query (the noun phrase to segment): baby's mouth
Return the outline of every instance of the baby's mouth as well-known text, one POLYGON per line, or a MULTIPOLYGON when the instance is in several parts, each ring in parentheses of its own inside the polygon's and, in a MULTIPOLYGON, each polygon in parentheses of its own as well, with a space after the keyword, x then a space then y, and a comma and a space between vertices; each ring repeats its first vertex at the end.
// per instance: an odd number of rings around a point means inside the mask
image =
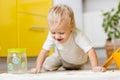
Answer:
POLYGON ((64 39, 57 39, 57 41, 62 41, 64 39))

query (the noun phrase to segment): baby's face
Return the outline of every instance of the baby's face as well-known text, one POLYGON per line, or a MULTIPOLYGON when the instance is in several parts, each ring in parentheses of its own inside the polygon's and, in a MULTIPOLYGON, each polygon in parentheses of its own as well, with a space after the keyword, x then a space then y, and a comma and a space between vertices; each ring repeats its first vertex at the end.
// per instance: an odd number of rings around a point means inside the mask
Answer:
POLYGON ((67 41, 71 33, 72 29, 66 25, 65 24, 57 25, 49 24, 49 26, 55 26, 55 29, 54 27, 50 27, 50 31, 51 35, 53 38, 54 39, 60 43, 63 43, 67 41))

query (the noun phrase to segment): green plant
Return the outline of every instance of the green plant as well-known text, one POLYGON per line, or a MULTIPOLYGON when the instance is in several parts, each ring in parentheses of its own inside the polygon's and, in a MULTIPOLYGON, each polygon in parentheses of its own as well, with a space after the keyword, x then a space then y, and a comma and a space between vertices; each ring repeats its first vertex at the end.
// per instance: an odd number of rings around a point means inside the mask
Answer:
POLYGON ((120 3, 119 1, 118 6, 116 10, 114 8, 109 11, 103 13, 103 19, 102 26, 104 29, 105 33, 107 33, 107 40, 111 40, 112 38, 113 37, 118 39, 119 37, 120 39, 120 3))

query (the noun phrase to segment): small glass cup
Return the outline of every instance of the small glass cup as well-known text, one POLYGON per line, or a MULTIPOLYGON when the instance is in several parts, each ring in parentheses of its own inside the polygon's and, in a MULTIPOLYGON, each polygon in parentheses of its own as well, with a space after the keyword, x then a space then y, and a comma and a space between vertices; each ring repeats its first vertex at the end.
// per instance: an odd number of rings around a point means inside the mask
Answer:
POLYGON ((7 63, 8 73, 26 73, 27 71, 27 63, 26 50, 25 48, 10 48, 12 49, 8 49, 7 63))

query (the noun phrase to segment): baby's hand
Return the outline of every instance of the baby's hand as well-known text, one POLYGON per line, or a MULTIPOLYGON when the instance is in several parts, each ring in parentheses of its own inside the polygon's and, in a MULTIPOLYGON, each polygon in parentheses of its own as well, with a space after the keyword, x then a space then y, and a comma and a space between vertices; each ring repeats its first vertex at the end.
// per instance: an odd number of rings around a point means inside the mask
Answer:
POLYGON ((40 72, 40 69, 34 68, 33 68, 28 72, 35 74, 36 74, 40 72))
POLYGON ((105 72, 106 70, 106 68, 98 66, 96 67, 95 68, 94 66, 93 71, 98 72, 105 72))

